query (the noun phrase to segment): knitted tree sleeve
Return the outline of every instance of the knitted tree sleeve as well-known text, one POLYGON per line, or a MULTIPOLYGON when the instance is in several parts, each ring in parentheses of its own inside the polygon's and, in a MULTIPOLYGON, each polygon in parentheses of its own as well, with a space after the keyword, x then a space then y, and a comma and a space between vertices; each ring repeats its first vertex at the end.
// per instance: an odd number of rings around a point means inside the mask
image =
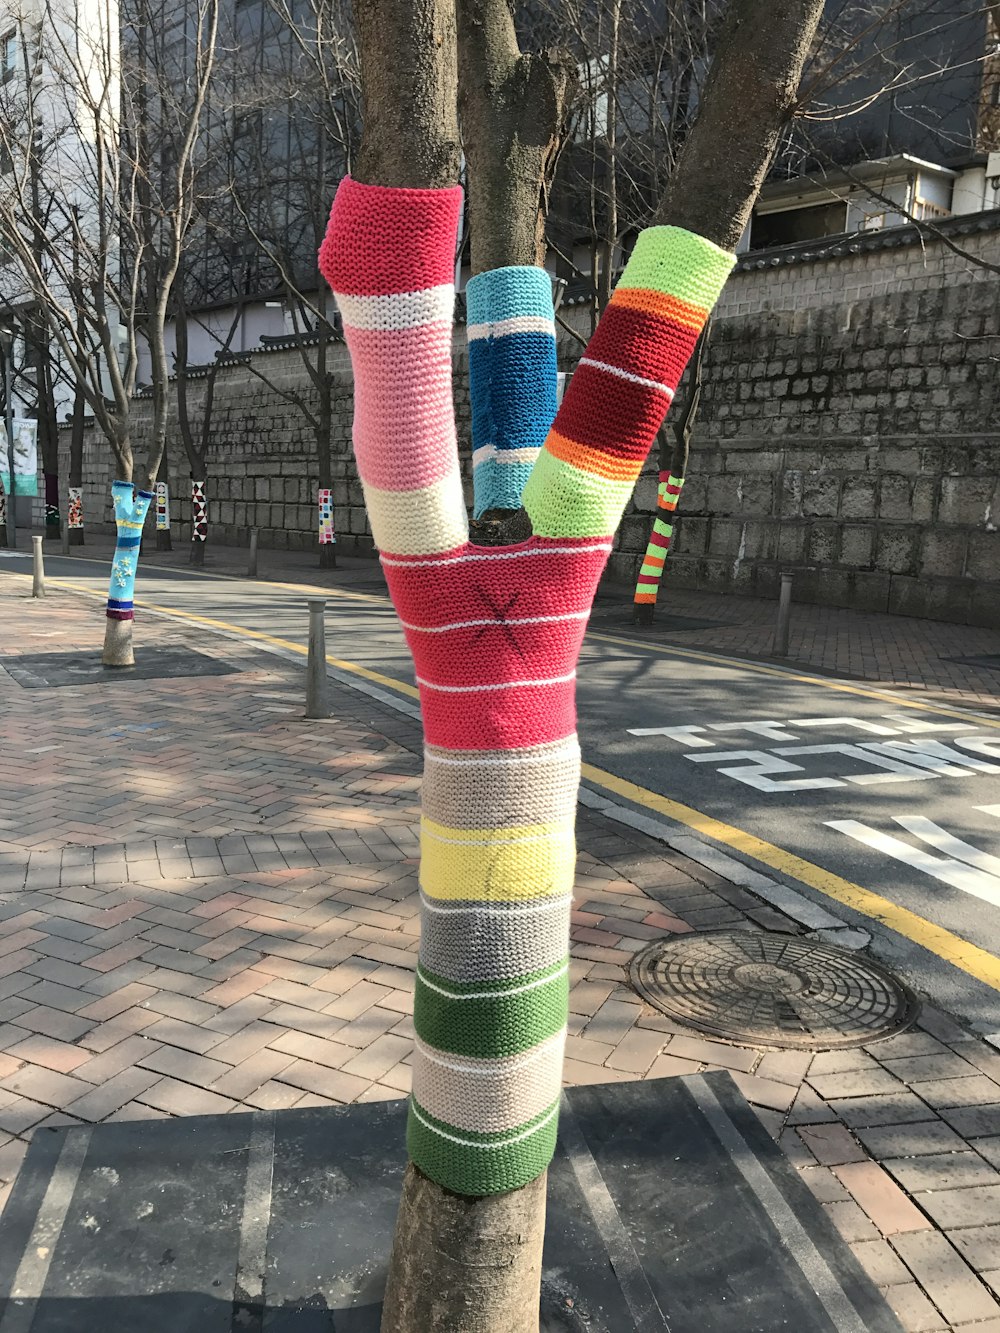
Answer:
POLYGON ((638 578, 634 596, 634 604, 655 605, 665 564, 673 539, 673 519, 684 484, 684 478, 674 476, 670 470, 659 472, 657 513, 638 578))
MULTIPOLYGON (((421 941, 415 988, 416 1042, 408 1132, 409 1154, 427 1176, 459 1194, 483 1195, 521 1187, 545 1170, 554 1150, 568 1007, 569 917, 575 861, 574 823, 579 774, 574 688, 576 664, 596 585, 609 553, 617 515, 605 502, 595 518, 579 511, 580 489, 554 453, 555 500, 535 487, 536 536, 516 546, 483 549, 467 542, 459 503, 450 382, 450 348, 439 317, 426 318, 430 296, 450 276, 457 217, 457 192, 380 189, 346 180, 339 189, 320 262, 340 305, 355 372, 355 446, 389 588, 414 657, 426 740, 421 831, 421 941)), ((660 388, 651 408, 640 394, 600 438, 628 440, 637 472, 666 403, 660 388)), ((719 270, 718 251, 681 231, 680 250, 701 256, 702 269, 719 270)), ((627 371, 645 384, 652 376, 635 353, 627 371)), ((674 351, 669 373, 681 376, 683 351, 674 351)), ((601 496, 599 485, 582 491, 587 503, 601 496)))
POLYGON ((556 412, 556 345, 551 280, 543 268, 513 265, 473 276, 466 289, 473 455, 474 511, 476 518, 491 508, 519 509, 521 494, 556 412))
POLYGON ((153 493, 134 489, 132 483, 116 481, 111 484, 117 533, 106 613, 108 619, 131 621, 134 617, 134 586, 143 526, 153 493))
POLYGON ((657 225, 641 233, 621 279, 574 374, 538 462, 526 486, 522 499, 536 533, 549 536, 584 536, 613 533, 704 324, 736 259, 704 239, 678 228, 657 225))

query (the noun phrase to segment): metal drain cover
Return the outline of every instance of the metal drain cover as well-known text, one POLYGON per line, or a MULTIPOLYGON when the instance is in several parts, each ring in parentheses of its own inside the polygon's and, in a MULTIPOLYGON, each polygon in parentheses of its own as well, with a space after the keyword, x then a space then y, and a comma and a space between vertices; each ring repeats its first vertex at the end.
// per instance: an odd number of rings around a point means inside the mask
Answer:
POLYGON ((678 1022, 726 1042, 773 1049, 799 1048, 826 1049, 861 1046, 901 1031, 915 1020, 919 1007, 914 995, 885 969, 856 953, 793 936, 733 930, 691 934, 655 942, 635 957, 630 968, 632 984, 645 999, 678 1022))

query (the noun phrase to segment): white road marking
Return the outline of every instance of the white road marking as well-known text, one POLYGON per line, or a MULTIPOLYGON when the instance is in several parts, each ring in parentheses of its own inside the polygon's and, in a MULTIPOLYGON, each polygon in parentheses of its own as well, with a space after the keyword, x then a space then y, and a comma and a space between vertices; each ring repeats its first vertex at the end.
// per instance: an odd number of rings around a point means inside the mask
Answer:
POLYGON ((749 722, 737 722, 715 723, 710 724, 711 728, 717 731, 740 730, 747 731, 763 738, 783 742, 796 742, 799 738, 788 732, 785 722, 774 720, 760 720, 749 722))
POLYGON ((662 736, 693 747, 713 747, 715 742, 694 734, 705 730, 704 726, 691 725, 678 727, 670 726, 647 728, 628 729, 627 734, 635 736, 662 736))
MULTIPOLYGON (((930 875, 938 880, 991 904, 1000 906, 1000 877, 985 872, 962 860, 934 856, 899 839, 883 833, 855 820, 826 821, 826 826, 843 833, 857 841, 896 860, 930 875)), ((908 817, 896 817, 896 822, 902 823, 908 817)), ((943 830, 939 831, 943 837, 947 837, 943 830)))
POLYGON ((768 774, 803 772, 802 766, 779 759, 763 751, 728 751, 714 753, 710 756, 689 754, 685 756, 690 762, 703 763, 711 762, 748 761, 745 767, 723 767, 718 771, 759 790, 770 793, 839 787, 844 784, 837 778, 806 778, 775 781, 768 774))
POLYGON ((878 723, 852 717, 844 716, 840 717, 817 717, 794 719, 789 721, 788 726, 818 727, 829 728, 836 726, 848 726, 877 735, 888 736, 896 734, 896 728, 886 727, 878 723))

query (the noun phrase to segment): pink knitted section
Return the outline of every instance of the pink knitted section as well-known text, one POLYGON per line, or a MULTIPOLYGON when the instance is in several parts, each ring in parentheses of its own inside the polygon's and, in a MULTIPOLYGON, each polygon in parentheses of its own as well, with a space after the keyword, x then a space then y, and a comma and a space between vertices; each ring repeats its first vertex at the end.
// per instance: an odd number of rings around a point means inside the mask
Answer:
POLYGON ((354 329, 345 323, 345 333, 354 366, 356 387, 354 430, 354 444, 361 480, 385 490, 398 491, 420 488, 439 480, 454 469, 457 449, 451 389, 451 324, 427 324, 414 328, 394 330, 354 329), (393 393, 376 392, 373 387, 391 383, 393 393))
POLYGON ((334 291, 352 295, 384 295, 417 291, 454 281, 455 261, 454 242, 461 213, 463 193, 459 186, 440 190, 399 189, 362 184, 348 177, 340 185, 332 207, 329 226, 319 253, 320 269, 334 291))

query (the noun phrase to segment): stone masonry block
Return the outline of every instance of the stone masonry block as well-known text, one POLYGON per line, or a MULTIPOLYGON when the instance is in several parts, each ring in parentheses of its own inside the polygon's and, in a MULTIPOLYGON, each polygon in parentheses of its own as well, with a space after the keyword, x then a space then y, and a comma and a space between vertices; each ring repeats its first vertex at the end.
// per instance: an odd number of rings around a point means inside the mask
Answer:
POLYGON ((966 571, 968 537, 963 531, 952 529, 942 529, 931 526, 923 530, 920 546, 920 574, 935 577, 961 577, 966 571))
POLYGON ((870 568, 872 564, 874 545, 874 529, 869 526, 848 524, 843 527, 841 537, 840 562, 845 565, 861 568, 870 568))
POLYGON ((941 482, 938 518, 941 523, 979 526, 988 521, 988 516, 996 517, 998 484, 994 476, 943 476, 941 482))
POLYGON ((892 573, 911 574, 916 572, 916 550, 920 529, 913 527, 884 527, 879 529, 876 540, 875 561, 876 569, 892 573))
POLYGON ((840 478, 823 474, 805 474, 803 485, 802 511, 806 516, 819 517, 835 517, 838 512, 840 492, 840 478))
MULTIPOLYGON (((972 533, 969 539, 968 564, 965 572, 973 579, 985 583, 1000 584, 1000 531, 972 533)), ((996 595, 1000 600, 1000 587, 997 587, 996 595)))
POLYGON ((876 511, 876 480, 870 475, 859 475, 845 478, 842 485, 841 508, 841 516, 845 518, 873 518, 876 511))

